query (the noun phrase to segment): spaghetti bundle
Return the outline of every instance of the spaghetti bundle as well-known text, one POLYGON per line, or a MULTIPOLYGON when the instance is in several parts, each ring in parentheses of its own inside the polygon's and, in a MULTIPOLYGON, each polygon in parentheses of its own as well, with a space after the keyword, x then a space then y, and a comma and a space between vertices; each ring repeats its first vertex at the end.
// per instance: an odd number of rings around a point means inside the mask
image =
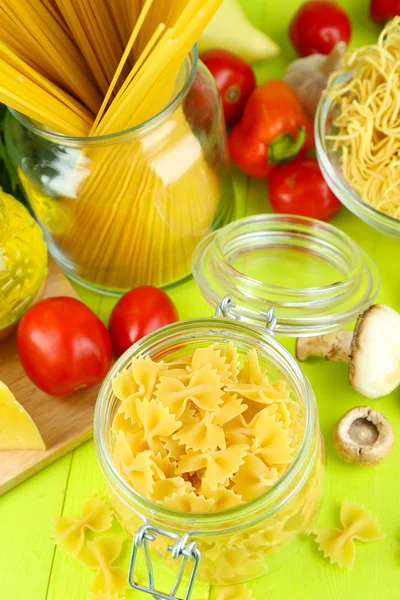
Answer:
POLYGON ((165 118, 160 117, 139 133, 121 133, 144 123, 165 109, 185 82, 182 66, 198 36, 222 0, 32 0, 0 0, 0 100, 51 130, 65 136, 83 138, 82 143, 67 143, 62 155, 57 157, 63 180, 38 182, 19 164, 19 174, 27 196, 51 244, 73 274, 95 286, 120 291, 142 283, 161 285, 175 281, 189 272, 191 254, 198 242, 213 227, 221 198, 221 177, 215 172, 223 166, 210 163, 191 127, 180 102, 165 118))
POLYGON ((359 194, 363 201, 379 211, 400 220, 400 125, 398 119, 400 107, 400 18, 394 18, 382 31, 376 45, 362 47, 344 54, 341 70, 333 74, 328 84, 327 92, 334 102, 334 113, 332 125, 337 130, 326 138, 333 140, 333 150, 338 152, 344 177, 359 194), (339 84, 335 82, 340 75, 342 80, 339 84))

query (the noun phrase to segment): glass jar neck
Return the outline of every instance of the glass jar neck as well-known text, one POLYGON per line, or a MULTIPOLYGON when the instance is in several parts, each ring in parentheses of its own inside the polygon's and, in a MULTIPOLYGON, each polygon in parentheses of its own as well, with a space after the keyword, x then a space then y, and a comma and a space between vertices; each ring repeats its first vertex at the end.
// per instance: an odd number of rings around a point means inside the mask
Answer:
POLYGON ((147 336, 132 347, 118 360, 109 374, 100 391, 95 411, 94 438, 100 466, 113 492, 124 502, 144 517, 158 521, 165 527, 177 532, 187 532, 188 526, 199 534, 216 533, 239 528, 268 517, 284 507, 303 486, 314 463, 318 450, 318 420, 316 402, 310 384, 289 352, 266 331, 227 318, 207 318, 178 322, 163 328, 147 336), (141 496, 132 489, 119 473, 113 461, 110 433, 112 420, 117 401, 112 390, 112 381, 116 375, 128 366, 134 357, 149 355, 156 362, 162 360, 174 349, 178 349, 189 340, 192 344, 196 337, 204 339, 208 335, 212 344, 212 338, 228 339, 238 346, 255 349, 266 356, 288 382, 302 405, 305 423, 304 434, 298 451, 291 465, 275 485, 262 495, 248 502, 227 510, 213 513, 187 513, 170 510, 141 496))
POLYGON ((8 107, 12 115, 25 127, 35 134, 45 139, 50 142, 73 148, 92 147, 99 147, 122 143, 139 138, 146 135, 166 122, 170 117, 182 104, 193 82, 199 62, 197 45, 195 45, 192 50, 187 56, 178 74, 175 85, 175 92, 170 102, 164 107, 162 111, 145 121, 134 127, 119 132, 101 136, 72 137, 57 133, 17 111, 8 107))
POLYGON ((205 298, 214 308, 226 294, 230 295, 236 304, 233 314, 246 322, 262 326, 265 322, 265 313, 270 306, 274 307, 277 319, 276 332, 281 335, 298 336, 307 336, 330 332, 348 324, 371 305, 379 290, 380 280, 379 273, 372 259, 346 234, 332 225, 306 217, 278 214, 263 214, 240 219, 211 234, 199 243, 192 257, 193 274, 205 298))

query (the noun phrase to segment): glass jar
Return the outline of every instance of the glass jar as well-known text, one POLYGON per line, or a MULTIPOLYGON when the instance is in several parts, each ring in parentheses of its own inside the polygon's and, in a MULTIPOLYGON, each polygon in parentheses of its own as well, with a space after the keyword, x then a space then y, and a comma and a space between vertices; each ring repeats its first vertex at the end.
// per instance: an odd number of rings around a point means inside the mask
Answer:
POLYGON ((100 391, 95 414, 95 443, 100 465, 109 487, 110 498, 119 519, 134 541, 131 583, 138 586, 133 580, 134 564, 141 551, 149 552, 149 557, 160 554, 167 565, 171 566, 184 556, 188 556, 187 567, 191 572, 196 566, 198 578, 210 584, 231 584, 246 581, 262 575, 279 565, 296 551, 312 525, 320 503, 324 456, 322 439, 320 433, 316 400, 309 383, 288 351, 275 340, 271 332, 227 318, 205 318, 175 323, 147 336, 132 347, 119 359, 107 377, 100 391), (284 379, 293 395, 298 400, 304 415, 305 427, 303 439, 295 459, 276 485, 262 495, 244 504, 222 512, 201 514, 172 511, 143 497, 133 490, 120 474, 114 461, 111 425, 119 404, 112 390, 112 381, 116 374, 128 366, 135 357, 148 355, 155 361, 172 361, 197 349, 215 343, 224 344, 233 341, 242 357, 253 348, 257 349, 261 367, 266 368, 271 380, 284 379))
POLYGON ((331 225, 305 217, 275 214, 251 216, 229 224, 201 241, 193 256, 193 273, 204 297, 216 310, 216 316, 177 322, 148 335, 130 348, 116 363, 101 388, 96 406, 94 436, 98 459, 108 485, 111 499, 120 520, 133 539, 130 584, 156 598, 175 599, 181 576, 187 569, 189 578, 184 598, 189 598, 195 575, 209 584, 233 584, 259 577, 282 563, 296 551, 313 526, 321 499, 324 464, 324 448, 319 426, 317 404, 310 384, 292 356, 274 337, 273 331, 289 336, 303 336, 329 332, 347 325, 373 302, 379 290, 380 279, 375 263, 347 235, 331 225), (233 341, 242 359, 250 349, 256 349, 262 366, 273 381, 283 378, 302 408, 305 424, 304 434, 294 461, 276 484, 259 497, 229 510, 203 514, 174 511, 146 499, 133 490, 120 474, 113 458, 112 422, 120 403, 112 391, 112 379, 130 364, 135 357, 148 355, 155 361, 172 361, 210 344, 226 344, 233 341), (170 594, 156 590, 150 562, 157 558, 178 570, 177 581, 170 594), (149 577, 146 587, 136 582, 133 573, 142 551, 149 577))
POLYGON ((198 246, 193 256, 192 263, 193 274, 205 298, 214 309, 225 294, 229 294, 238 305, 231 309, 232 316, 246 322, 263 326, 266 312, 270 306, 274 307, 277 320, 276 334, 299 337, 323 334, 346 327, 371 305, 378 293, 380 286, 380 275, 374 261, 346 234, 330 224, 306 217, 276 214, 261 214, 240 219, 207 236, 198 246))
POLYGON ((159 114, 132 129, 101 137, 73 138, 57 134, 13 111, 8 114, 6 125, 7 150, 18 173, 29 204, 42 228, 51 254, 66 275, 81 284, 102 293, 120 294, 138 285, 145 284, 164 286, 174 283, 189 275, 191 255, 199 241, 207 234, 230 220, 234 211, 233 196, 228 170, 226 135, 221 104, 215 82, 194 49, 187 58, 178 76, 173 99, 159 114))

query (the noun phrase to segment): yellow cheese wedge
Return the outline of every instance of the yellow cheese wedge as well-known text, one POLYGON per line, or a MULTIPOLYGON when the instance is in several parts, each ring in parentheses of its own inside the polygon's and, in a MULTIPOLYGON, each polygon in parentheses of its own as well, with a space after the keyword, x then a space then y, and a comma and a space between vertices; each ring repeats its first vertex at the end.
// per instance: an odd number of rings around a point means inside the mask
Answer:
POLYGON ((14 396, 6 385, 0 381, 0 450, 34 449, 41 450, 45 450, 45 445, 40 433, 33 420, 21 405, 17 401, 14 396))

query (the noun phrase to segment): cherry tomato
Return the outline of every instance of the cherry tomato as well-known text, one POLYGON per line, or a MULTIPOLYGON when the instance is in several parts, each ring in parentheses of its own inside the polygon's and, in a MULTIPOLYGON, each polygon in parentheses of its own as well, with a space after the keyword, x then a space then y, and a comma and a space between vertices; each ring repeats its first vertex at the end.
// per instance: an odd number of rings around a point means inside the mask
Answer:
POLYGON ((116 304, 111 314, 109 325, 109 330, 114 351, 118 356, 124 353, 135 342, 151 332, 159 328, 178 320, 178 314, 175 306, 170 298, 164 291, 152 286, 140 286, 126 293, 116 304))
POLYGON ((68 297, 56 297, 43 300, 32 306, 25 314, 19 324, 17 335, 17 346, 21 363, 27 375, 38 388, 50 395, 60 397, 70 396, 78 390, 93 386, 101 382, 111 366, 112 356, 111 340, 105 326, 91 310, 79 300, 68 297))
POLYGON ((184 111, 188 121, 195 130, 209 132, 213 125, 217 119, 218 108, 217 95, 215 92, 215 85, 211 78, 207 78, 199 71, 197 71, 192 84, 186 97, 184 107, 184 111))
POLYGON ((334 2, 325 0, 311 0, 303 4, 295 14, 289 26, 289 33, 290 39, 295 49, 300 56, 307 56, 314 53, 329 54, 337 43, 341 41, 348 43, 351 37, 351 23, 345 11, 334 2))
POLYGON ((240 119, 247 101, 251 93, 256 87, 255 76, 252 67, 240 57, 229 51, 222 49, 211 49, 205 51, 200 54, 200 58, 211 72, 215 79, 216 83, 221 95, 224 113, 227 127, 235 125, 240 119))
POLYGON ((268 186, 269 199, 273 208, 276 212, 306 216, 322 220, 328 220, 333 217, 340 208, 341 204, 327 184, 319 168, 317 160, 312 158, 300 158, 276 168, 271 175, 268 186))
POLYGON ((370 15, 373 21, 377 23, 383 23, 392 18, 396 16, 400 15, 400 0, 370 0, 370 15))

